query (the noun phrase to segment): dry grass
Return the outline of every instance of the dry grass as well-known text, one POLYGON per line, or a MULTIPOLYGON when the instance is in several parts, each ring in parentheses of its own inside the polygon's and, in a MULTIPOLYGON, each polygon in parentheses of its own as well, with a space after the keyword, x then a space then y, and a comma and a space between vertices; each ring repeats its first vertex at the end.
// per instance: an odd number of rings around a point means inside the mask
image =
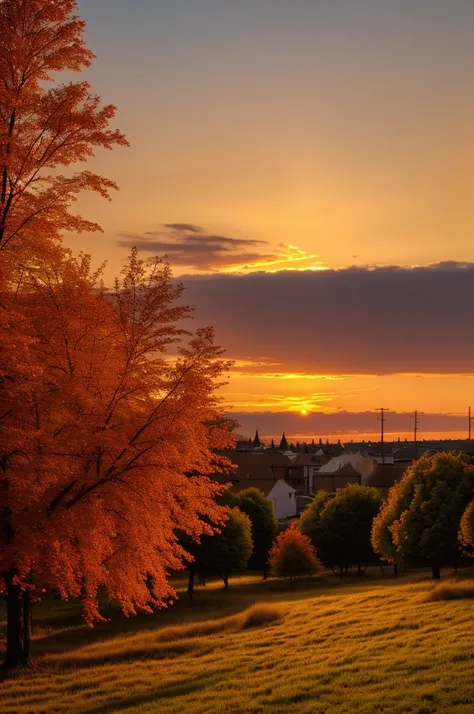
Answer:
POLYGON ((262 627, 282 621, 284 616, 280 608, 270 604, 263 603, 261 604, 256 604, 245 611, 241 620, 241 628, 244 629, 262 627))
POLYGON ((444 582, 431 589, 426 595, 425 600, 433 602, 440 601, 445 601, 463 599, 474 599, 474 581, 463 581, 449 580, 451 581, 444 582))
POLYGON ((79 624, 76 605, 53 602, 43 605, 35 615, 41 629, 36 634, 35 647, 42 670, 0 681, 1 714, 162 714, 228 712, 232 714, 342 714, 384 712, 388 714, 426 714, 448 712, 471 714, 474 710, 474 682, 472 676, 474 656, 473 600, 425 600, 433 589, 428 577, 421 575, 396 580, 389 578, 345 585, 312 582, 289 592, 280 583, 266 584, 251 578, 240 581, 226 594, 215 584, 200 590, 192 606, 184 599, 169 611, 128 621, 114 614, 112 622, 91 631, 79 624))

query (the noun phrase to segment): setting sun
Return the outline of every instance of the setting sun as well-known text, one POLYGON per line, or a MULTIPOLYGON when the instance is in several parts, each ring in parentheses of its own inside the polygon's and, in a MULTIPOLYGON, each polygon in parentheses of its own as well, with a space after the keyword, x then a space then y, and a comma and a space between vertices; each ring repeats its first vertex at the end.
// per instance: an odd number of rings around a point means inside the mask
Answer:
POLYGON ((305 409, 303 409, 300 411, 301 415, 306 416, 308 413, 309 412, 305 409))

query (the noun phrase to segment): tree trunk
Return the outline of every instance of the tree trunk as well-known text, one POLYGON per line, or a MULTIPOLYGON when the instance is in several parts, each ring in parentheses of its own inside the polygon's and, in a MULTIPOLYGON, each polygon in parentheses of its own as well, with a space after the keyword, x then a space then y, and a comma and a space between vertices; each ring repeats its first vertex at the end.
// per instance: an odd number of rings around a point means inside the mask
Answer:
POLYGON ((343 566, 340 566, 340 579, 342 579, 343 578, 344 570, 343 566))
POLYGON ((224 586, 225 590, 228 590, 228 575, 223 575, 222 577, 224 584, 224 586))
POLYGON ((398 575, 398 565, 399 564, 395 563, 393 565, 394 576, 397 577, 398 575))
POLYGON ((22 664, 28 667, 31 663, 31 611, 32 607, 31 600, 31 592, 29 588, 23 592, 23 643, 22 664))
POLYGON ((433 564, 432 567, 432 579, 436 580, 440 580, 441 578, 440 566, 437 564, 433 564))
POLYGON ((194 588, 194 584, 195 574, 194 570, 190 570, 189 572, 189 576, 187 592, 188 592, 189 600, 191 601, 193 600, 194 588))
POLYGON ((5 598, 6 602, 7 625, 6 632, 6 654, 3 668, 10 669, 23 665, 23 643, 22 620, 21 595, 20 586, 12 584, 10 576, 7 581, 7 590, 5 598))

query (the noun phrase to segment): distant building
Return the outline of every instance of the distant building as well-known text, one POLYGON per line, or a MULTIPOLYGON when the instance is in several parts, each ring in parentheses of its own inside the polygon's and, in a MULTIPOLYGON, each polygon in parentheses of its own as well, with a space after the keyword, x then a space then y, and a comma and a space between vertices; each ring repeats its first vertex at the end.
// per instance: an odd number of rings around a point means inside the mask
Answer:
POLYGON ((339 468, 333 471, 326 471, 325 467, 320 470, 314 477, 313 482, 313 492, 316 493, 321 490, 324 490, 333 493, 339 489, 348 485, 361 483, 361 476, 351 463, 339 464, 339 468))
POLYGON ((377 463, 376 458, 369 456, 365 451, 358 451, 354 453, 347 453, 330 459, 321 470, 325 474, 330 474, 338 472, 342 467, 350 464, 358 475, 361 477, 361 481, 363 484, 365 478, 373 471, 377 463))
POLYGON ((378 464, 372 472, 364 481, 364 485, 376 487, 381 491, 383 497, 386 497, 390 488, 401 479, 406 469, 406 465, 400 464, 378 464))

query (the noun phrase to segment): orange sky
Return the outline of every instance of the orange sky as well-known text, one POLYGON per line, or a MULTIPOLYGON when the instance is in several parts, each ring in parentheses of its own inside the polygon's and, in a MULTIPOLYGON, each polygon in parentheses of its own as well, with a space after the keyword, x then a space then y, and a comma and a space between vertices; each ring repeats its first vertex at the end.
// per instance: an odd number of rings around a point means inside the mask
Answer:
MULTIPOLYGON (((352 265, 425 265, 442 261, 474 261, 474 93, 472 84, 474 4, 436 0, 393 3, 357 0, 322 3, 242 0, 239 4, 202 0, 173 3, 138 0, 132 6, 124 0, 81 0, 78 7, 88 23, 88 41, 98 57, 87 77, 102 97, 119 105, 117 124, 126 132, 132 148, 98 155, 90 166, 120 183, 121 193, 109 204, 91 196, 80 199, 79 210, 104 226, 104 236, 67 237, 67 244, 91 252, 95 263, 108 259, 107 281, 118 272, 125 254, 124 245, 140 244, 145 257, 166 244, 175 274, 242 272, 261 270, 341 268, 352 265), (163 227, 187 224, 198 232, 163 227)), ((308 352, 298 355, 299 335, 292 336, 291 317, 282 328, 282 339, 293 339, 296 358, 253 376, 237 367, 223 396, 234 411, 366 411, 384 403, 394 410, 422 409, 427 412, 463 412, 474 394, 472 379, 451 374, 447 359, 446 374, 405 375, 395 366, 385 375, 357 374, 357 365, 349 365, 339 379, 319 379, 317 364, 308 366, 308 352)), ((248 318, 245 339, 248 360, 258 359, 251 346, 260 321, 248 318)), ((379 326, 374 325, 374 340, 383 341, 379 326)), ((204 311, 197 319, 214 320, 215 315, 204 311)), ((400 310, 410 309, 400 301, 400 310)))

